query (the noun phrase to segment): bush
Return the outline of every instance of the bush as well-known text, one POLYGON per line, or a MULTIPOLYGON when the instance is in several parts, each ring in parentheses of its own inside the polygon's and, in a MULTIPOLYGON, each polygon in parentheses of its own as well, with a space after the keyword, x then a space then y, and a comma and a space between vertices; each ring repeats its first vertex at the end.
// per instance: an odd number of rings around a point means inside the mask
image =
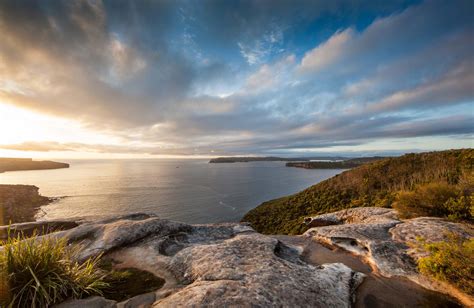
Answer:
POLYGON ((104 281, 104 274, 98 267, 99 257, 90 259, 83 263, 77 262, 74 257, 77 248, 67 245, 66 240, 52 237, 36 237, 26 238, 23 236, 15 238, 9 238, 3 245, 0 255, 0 274, 2 286, 7 286, 8 294, 4 300, 12 307, 46 307, 69 298, 78 298, 99 293, 108 285, 104 281))
POLYGON ((410 218, 424 216, 430 216, 443 217, 458 221, 461 220, 472 220, 472 197, 464 195, 469 192, 462 190, 457 186, 444 183, 431 183, 429 184, 417 186, 414 191, 402 191, 398 193, 393 207, 398 210, 400 217, 405 218, 410 218))
POLYGON ((470 295, 474 295, 474 239, 464 239, 450 234, 448 241, 422 245, 430 254, 429 256, 419 259, 418 264, 419 271, 424 274, 434 277, 436 279, 454 284, 460 289, 470 295))
POLYGON ((471 220, 474 216, 474 196, 473 195, 469 196, 461 196, 457 198, 451 198, 443 205, 448 213, 448 219, 456 221, 465 220, 471 220))

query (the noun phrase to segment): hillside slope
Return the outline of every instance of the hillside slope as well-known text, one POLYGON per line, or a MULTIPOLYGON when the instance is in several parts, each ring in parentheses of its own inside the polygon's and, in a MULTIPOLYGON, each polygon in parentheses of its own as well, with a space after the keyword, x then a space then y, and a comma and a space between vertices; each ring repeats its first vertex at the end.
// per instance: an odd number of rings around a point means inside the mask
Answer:
POLYGON ((339 161, 324 161, 294 162, 290 162, 286 163, 286 167, 294 167, 308 169, 349 169, 354 168, 367 163, 379 160, 385 159, 387 157, 364 157, 360 158, 357 158, 339 161))
POLYGON ((474 149, 463 149, 428 153, 410 154, 395 158, 390 158, 366 164, 342 173, 293 195, 265 202, 249 212, 243 217, 242 221, 249 222, 257 231, 268 234, 298 234, 303 232, 307 229, 302 223, 306 216, 331 212, 353 207, 370 206, 391 207, 399 191, 412 191, 419 185, 431 183, 443 183, 455 187, 464 186, 472 193, 473 181, 474 149))

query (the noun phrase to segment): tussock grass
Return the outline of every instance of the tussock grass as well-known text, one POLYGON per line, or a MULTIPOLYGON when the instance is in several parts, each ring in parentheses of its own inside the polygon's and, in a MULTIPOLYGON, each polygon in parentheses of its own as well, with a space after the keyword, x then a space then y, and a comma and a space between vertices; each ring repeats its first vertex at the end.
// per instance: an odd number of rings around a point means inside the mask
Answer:
POLYGON ((0 283, 4 289, 1 306, 6 305, 13 307, 47 307, 70 298, 78 298, 96 294, 101 295, 103 289, 109 285, 104 281, 104 272, 99 269, 98 265, 100 257, 92 258, 82 263, 78 262, 75 257, 78 248, 67 244, 66 240, 47 236, 39 237, 35 236, 29 237, 22 236, 16 237, 10 237, 3 243, 0 252, 0 283))

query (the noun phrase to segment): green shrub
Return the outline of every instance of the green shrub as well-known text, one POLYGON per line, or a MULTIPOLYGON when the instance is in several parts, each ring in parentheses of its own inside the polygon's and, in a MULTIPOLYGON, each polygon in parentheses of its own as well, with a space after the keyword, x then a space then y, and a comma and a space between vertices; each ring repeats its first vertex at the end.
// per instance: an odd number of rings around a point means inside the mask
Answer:
POLYGON ((471 220, 474 216, 474 196, 465 196, 463 195, 457 198, 451 198, 445 202, 444 206, 448 214, 448 219, 456 221, 467 220, 471 220))
POLYGON ((105 274, 97 268, 99 257, 90 259, 82 263, 77 262, 74 257, 77 247, 68 246, 66 240, 52 237, 36 237, 26 238, 22 236, 15 238, 10 238, 4 242, 0 252, 0 274, 2 286, 7 286, 9 292, 6 301, 12 307, 46 307, 69 298, 76 298, 96 294, 101 294, 101 290, 107 286, 103 279, 105 274))
POLYGON ((419 186, 413 191, 402 191, 398 193, 396 201, 393 206, 399 213, 402 218, 409 218, 423 216, 446 216, 447 212, 444 205, 449 200, 458 198, 458 192, 454 186, 443 183, 432 183, 419 186))
POLYGON ((470 295, 474 295, 474 239, 464 239, 450 234, 448 241, 429 244, 423 244, 424 249, 431 253, 429 256, 422 258, 418 260, 418 267, 420 272, 426 275, 432 276, 436 279, 453 284, 463 291, 470 295))
POLYGON ((395 201, 393 207, 398 210, 400 217, 405 218, 410 218, 424 216, 430 216, 443 217, 458 221, 465 220, 472 220, 471 210, 472 204, 472 196, 463 195, 470 192, 461 189, 457 186, 444 183, 429 183, 429 184, 417 186, 414 191, 402 191, 398 193, 395 201))

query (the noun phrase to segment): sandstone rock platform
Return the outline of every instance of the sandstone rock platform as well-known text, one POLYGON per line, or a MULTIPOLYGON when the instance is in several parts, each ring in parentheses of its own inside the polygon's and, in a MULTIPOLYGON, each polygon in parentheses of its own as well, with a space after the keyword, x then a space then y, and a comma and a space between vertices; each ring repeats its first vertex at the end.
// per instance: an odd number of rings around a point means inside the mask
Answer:
POLYGON ((361 208, 354 208, 307 218, 304 222, 311 227, 304 235, 322 243, 348 251, 360 257, 372 267, 373 271, 384 277, 404 277, 428 289, 453 295, 469 306, 474 306, 474 300, 470 297, 447 285, 431 279, 420 274, 417 270, 416 261, 427 254, 416 248, 420 244, 418 240, 422 239, 427 242, 439 242, 447 239, 449 234, 453 233, 464 238, 474 237, 474 229, 465 224, 450 222, 440 218, 428 217, 423 217, 405 220, 399 219, 395 210, 386 208, 368 207, 361 208))
POLYGON ((148 271, 166 280, 165 285, 151 294, 146 294, 118 303, 99 298, 76 300, 63 303, 59 307, 78 307, 83 304, 98 305, 102 304, 108 307, 141 307, 156 306, 165 307, 188 306, 206 306, 225 307, 229 306, 256 307, 278 306, 283 307, 298 307, 311 305, 313 307, 350 307, 353 302, 356 288, 362 282, 364 275, 353 270, 341 263, 333 263, 316 266, 302 261, 299 250, 286 245, 274 238, 257 233, 250 227, 238 223, 203 225, 190 225, 174 222, 143 214, 136 214, 94 222, 86 222, 72 229, 53 233, 47 236, 65 237, 72 243, 81 243, 82 247, 79 258, 84 259, 101 254, 118 262, 118 266, 133 267, 148 271))

